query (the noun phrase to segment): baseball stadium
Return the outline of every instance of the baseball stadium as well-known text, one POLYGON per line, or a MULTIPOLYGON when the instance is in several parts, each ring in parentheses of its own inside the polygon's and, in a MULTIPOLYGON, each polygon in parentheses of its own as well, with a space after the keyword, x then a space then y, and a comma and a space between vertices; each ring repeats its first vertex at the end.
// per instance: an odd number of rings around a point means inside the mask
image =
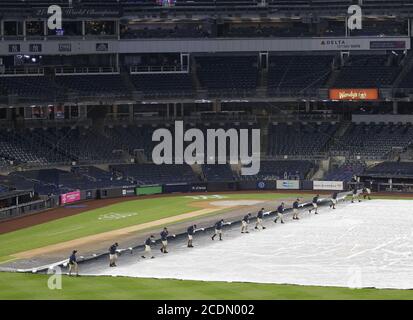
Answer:
POLYGON ((411 48, 413 9, 412 1, 394 0, 335 1, 275 0, 1 0, 0 5, 0 300, 322 300, 413 299, 413 55, 411 48))

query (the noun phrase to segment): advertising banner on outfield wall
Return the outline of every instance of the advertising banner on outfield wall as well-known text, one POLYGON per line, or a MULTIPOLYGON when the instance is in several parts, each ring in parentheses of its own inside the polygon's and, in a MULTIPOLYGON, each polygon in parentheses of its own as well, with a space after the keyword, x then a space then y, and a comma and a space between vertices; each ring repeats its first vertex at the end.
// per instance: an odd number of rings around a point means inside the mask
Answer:
POLYGON ((331 190, 340 191, 344 190, 344 185, 343 181, 313 181, 313 189, 316 190, 331 190))
POLYGON ((379 98, 379 92, 377 88, 360 88, 356 89, 350 88, 335 88, 329 90, 329 99, 332 100, 363 100, 361 101, 370 100, 378 100, 379 98))
POLYGON ((135 191, 134 188, 125 188, 123 189, 122 190, 122 196, 131 196, 135 195, 135 191))
POLYGON ((207 190, 207 184, 205 183, 193 183, 191 186, 190 191, 193 192, 206 192, 207 190))
POLYGON ((189 185, 186 183, 181 183, 177 184, 165 184, 163 187, 163 192, 166 193, 178 193, 182 192, 182 193, 191 191, 190 190, 190 185, 189 185))
POLYGON ((161 194, 163 190, 162 191, 162 186, 158 185, 153 185, 155 186, 145 186, 137 187, 136 190, 136 195, 146 195, 161 194))
POLYGON ((277 179, 276 184, 277 189, 284 190, 289 190, 287 189, 296 190, 300 189, 300 181, 298 180, 278 180, 277 179))
POLYGON ((72 203, 81 200, 81 194, 80 190, 77 190, 75 191, 64 194, 63 193, 60 197, 60 201, 62 205, 72 203))

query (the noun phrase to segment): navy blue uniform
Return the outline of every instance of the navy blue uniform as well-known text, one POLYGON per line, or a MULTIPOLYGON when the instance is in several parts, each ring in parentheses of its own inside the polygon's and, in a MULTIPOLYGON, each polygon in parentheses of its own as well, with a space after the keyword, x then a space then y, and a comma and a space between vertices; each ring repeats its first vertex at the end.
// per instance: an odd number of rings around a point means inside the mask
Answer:
POLYGON ((69 276, 71 276, 73 270, 76 274, 77 277, 78 275, 78 270, 77 259, 75 253, 71 253, 73 254, 69 257, 69 276))
POLYGON ((188 235, 194 235, 195 231, 195 230, 194 226, 190 226, 187 230, 188 235))
POLYGON ((311 210, 315 210, 315 214, 318 214, 317 209, 318 211, 318 205, 317 205, 319 198, 318 194, 317 196, 314 197, 312 201, 313 208, 309 209, 310 214, 313 211, 311 210))
POLYGON ((284 210, 285 210, 283 205, 279 205, 281 206, 278 206, 277 211, 277 216, 275 220, 274 219, 274 223, 277 223, 278 219, 280 219, 281 223, 284 223, 283 218, 283 214, 284 210))
POLYGON ((338 193, 336 192, 334 192, 332 196, 331 205, 330 203, 330 208, 336 209, 335 208, 336 203, 337 205, 337 201, 338 193))
POLYGON ((293 202, 293 220, 299 220, 298 215, 299 202, 298 199, 297 200, 293 202))
POLYGON ((246 215, 245 215, 242 220, 242 224, 241 233, 249 233, 248 230, 249 219, 251 215, 250 213, 246 215))
POLYGON ((161 235, 161 240, 164 241, 166 241, 169 233, 169 232, 165 230, 161 232, 160 237, 161 235))
POLYGON ((169 232, 168 231, 164 229, 160 234, 162 243, 161 252, 166 253, 168 253, 167 248, 167 238, 169 234, 169 232))
POLYGON ((221 220, 217 222, 216 222, 214 226, 215 230, 215 232, 213 236, 212 235, 212 240, 214 240, 216 235, 219 234, 219 240, 222 240, 222 233, 223 221, 221 220))
POLYGON ((116 245, 112 245, 109 249, 109 253, 113 255, 116 254, 117 246, 116 245))
POLYGON ((145 242, 145 245, 149 246, 154 242, 151 238, 147 238, 145 242))
POLYGON ((150 237, 145 240, 145 249, 144 254, 140 257, 145 258, 147 257, 144 255, 147 255, 153 259, 154 257, 152 253, 151 246, 152 243, 156 243, 155 242, 153 239, 153 237, 150 237))
POLYGON ((109 248, 109 258, 110 262, 109 266, 112 267, 116 267, 117 253, 116 251, 118 246, 117 244, 118 243, 114 244, 109 248))
POLYGON ((262 221, 264 214, 264 212, 262 208, 261 210, 259 210, 257 214, 257 218, 256 222, 255 229, 258 229, 259 226, 261 226, 263 230, 264 229, 266 228, 262 225, 262 221))
POLYGON ((76 256, 77 255, 73 254, 69 257, 69 264, 73 264, 77 262, 76 256))
POLYGON ((188 242, 187 246, 190 248, 193 248, 193 236, 195 233, 196 225, 190 225, 192 226, 188 227, 187 231, 188 237, 188 242))

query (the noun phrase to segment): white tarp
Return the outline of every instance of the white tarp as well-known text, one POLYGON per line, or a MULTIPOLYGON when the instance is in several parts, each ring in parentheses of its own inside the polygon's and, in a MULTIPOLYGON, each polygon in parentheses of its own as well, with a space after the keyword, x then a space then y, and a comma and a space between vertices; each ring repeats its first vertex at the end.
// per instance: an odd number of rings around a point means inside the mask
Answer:
POLYGON ((251 228, 250 233, 241 235, 238 230, 224 233, 224 240, 199 244, 195 236, 195 248, 190 250, 183 249, 178 252, 170 252, 168 256, 151 260, 141 260, 123 266, 120 258, 117 268, 106 268, 95 273, 99 275, 119 275, 137 277, 169 278, 214 281, 230 281, 329 286, 359 287, 396 288, 404 289, 413 288, 413 214, 411 208, 412 202, 407 200, 373 200, 347 205, 339 204, 337 210, 331 210, 327 207, 321 208, 318 215, 302 213, 302 219, 298 221, 287 220, 285 225, 275 224, 270 220, 266 220, 267 230, 258 231, 251 228))

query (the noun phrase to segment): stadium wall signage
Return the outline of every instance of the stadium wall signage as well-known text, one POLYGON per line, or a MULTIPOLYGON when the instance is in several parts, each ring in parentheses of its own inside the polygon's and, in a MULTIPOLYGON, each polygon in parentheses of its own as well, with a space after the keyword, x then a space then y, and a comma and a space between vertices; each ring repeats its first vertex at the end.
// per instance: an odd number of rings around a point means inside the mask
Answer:
POLYGON ((147 186, 137 187, 136 190, 136 195, 147 195, 160 194, 163 192, 162 187, 161 185, 158 185, 154 186, 147 186))
MULTIPOLYGON (((93 9, 91 8, 85 9, 67 8, 61 7, 63 18, 73 19, 84 18, 89 18, 112 17, 121 17, 121 11, 117 9, 93 9)), ((33 16, 37 18, 42 18, 49 17, 48 8, 40 8, 33 11, 33 16)))
POLYGON ((379 92, 377 88, 359 89, 361 88, 353 89, 347 88, 339 89, 335 88, 329 90, 329 99, 332 100, 378 100, 379 98, 379 92))
MULTIPOLYGON (((238 38, 220 39, 143 39, 131 40, 127 39, 115 40, 106 40, 102 46, 102 40, 67 40, 65 43, 71 44, 71 51, 65 53, 74 55, 83 54, 94 54, 97 52, 116 53, 123 54, 140 52, 141 53, 148 53, 169 52, 174 53, 189 52, 193 53, 204 52, 216 52, 216 53, 240 51, 246 52, 269 51, 276 52, 285 51, 300 52, 304 50, 309 51, 373 50, 395 49, 410 50, 410 38, 406 37, 391 37, 377 39, 377 37, 353 37, 349 38, 321 38, 285 39, 281 38, 275 39, 242 39, 238 38)), ((6 55, 13 52, 29 53, 29 41, 4 40, 0 42, 0 55, 6 55), (9 51, 9 45, 14 45, 13 51, 9 51), (15 45, 19 45, 18 49, 15 45)), ((59 49, 59 41, 36 40, 36 44, 42 44, 42 54, 53 55, 62 53, 59 49)))
POLYGON ((340 191, 344 190, 344 185, 343 181, 313 181, 313 189, 316 190, 335 190, 340 191))
POLYGON ((191 189, 192 192, 206 192, 207 190, 207 184, 198 183, 196 184, 192 184, 191 189))
POLYGON ((80 190, 77 190, 75 191, 64 194, 63 193, 60 197, 60 201, 62 205, 68 204, 71 203, 82 200, 81 199, 81 194, 80 190))
POLYGON ((277 189, 286 190, 296 190, 300 189, 300 181, 298 180, 278 180, 277 179, 276 184, 277 189))

